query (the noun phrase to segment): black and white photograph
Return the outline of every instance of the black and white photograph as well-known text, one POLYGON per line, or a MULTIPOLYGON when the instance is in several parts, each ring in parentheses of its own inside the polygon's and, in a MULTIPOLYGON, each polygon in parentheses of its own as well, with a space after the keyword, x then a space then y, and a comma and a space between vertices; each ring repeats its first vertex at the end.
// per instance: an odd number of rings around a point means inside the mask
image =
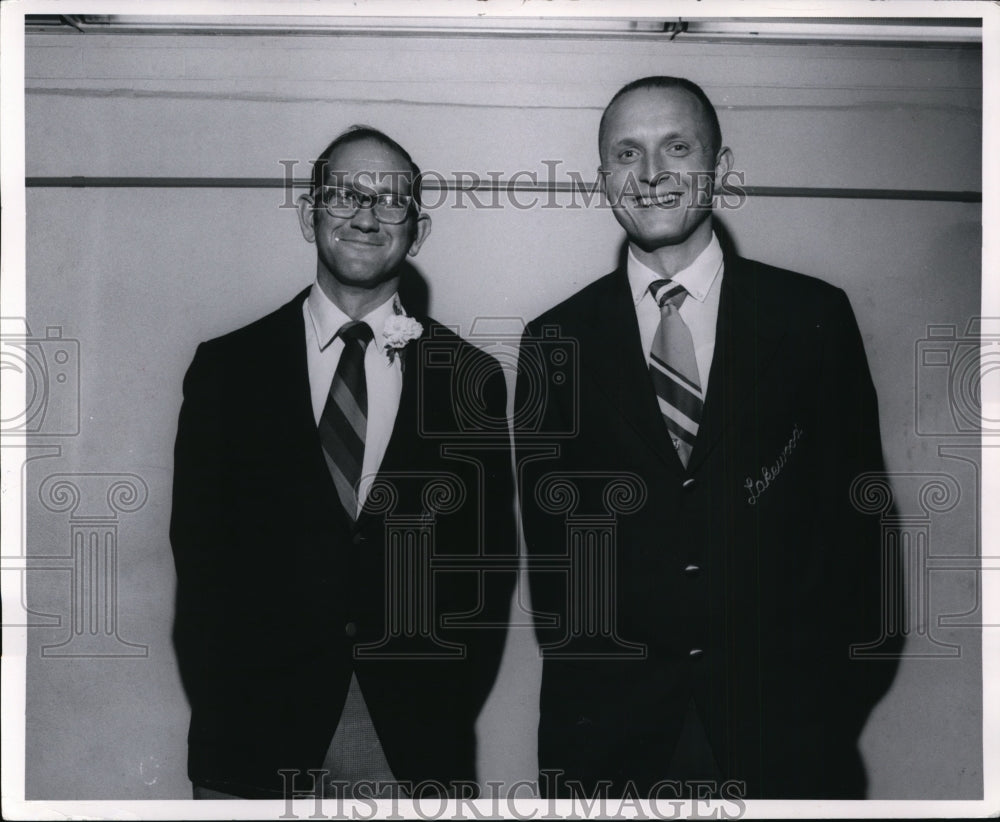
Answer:
POLYGON ((998 98, 1000 11, 978 2, 622 2, 590 0, 358 0, 177 3, 23 0, 2 5, 2 115, 2 813, 5 818, 553 819, 996 816, 999 528, 993 519, 1000 437, 1000 289, 997 279, 998 98))

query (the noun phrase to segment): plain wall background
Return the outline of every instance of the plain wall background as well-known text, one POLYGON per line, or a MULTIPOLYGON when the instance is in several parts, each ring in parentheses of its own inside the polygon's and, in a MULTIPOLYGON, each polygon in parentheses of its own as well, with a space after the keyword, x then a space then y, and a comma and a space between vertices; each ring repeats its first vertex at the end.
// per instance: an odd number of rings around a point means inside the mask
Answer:
MULTIPOLYGON (((679 74, 700 83, 718 107, 724 135, 748 186, 980 190, 981 56, 977 49, 699 44, 648 41, 484 38, 110 36, 28 35, 26 54, 27 175, 282 178, 281 160, 298 160, 297 178, 334 134, 353 122, 369 123, 400 139, 426 171, 487 173, 535 170, 545 180, 544 159, 594 179, 598 119, 607 100, 624 83, 647 74, 679 74)), ((43 659, 40 648, 65 639, 71 594, 65 569, 29 574, 29 604, 37 611, 64 617, 61 625, 28 630, 27 799, 187 798, 190 788, 185 773, 188 710, 171 648, 174 574, 167 535, 174 438, 182 377, 198 342, 245 324, 289 299, 315 276, 315 247, 305 244, 281 188, 41 188, 27 190, 28 321, 35 338, 54 325, 80 344, 80 434, 56 440, 58 453, 28 463, 26 492, 29 553, 48 556, 70 555, 70 520, 39 503, 39 487, 50 474, 134 473, 149 487, 146 504, 117 518, 119 635, 149 648, 147 658, 43 659)), ((721 215, 741 254, 821 277, 846 289, 862 329, 878 394, 888 469, 899 474, 950 474, 962 491, 952 510, 928 518, 932 554, 968 556, 978 553, 978 448, 954 429, 942 370, 917 367, 916 348, 930 324, 954 324, 961 334, 980 306, 980 205, 950 202, 754 197, 721 215)), ((414 263, 428 283, 431 314, 468 335, 476 317, 529 318, 613 268, 623 233, 607 209, 516 208, 503 196, 497 209, 437 207, 432 235, 414 263)), ((974 798, 982 793, 981 671, 976 574, 969 571, 930 574, 930 623, 921 629, 960 648, 960 657, 905 659, 892 690, 872 715, 862 740, 874 798, 974 798), (965 613, 960 625, 940 626, 938 616, 965 613)), ((535 776, 534 740, 540 662, 524 617, 511 632, 500 677, 480 722, 481 779, 512 781, 535 776)), ((926 519, 916 495, 898 498, 902 514, 926 519)))

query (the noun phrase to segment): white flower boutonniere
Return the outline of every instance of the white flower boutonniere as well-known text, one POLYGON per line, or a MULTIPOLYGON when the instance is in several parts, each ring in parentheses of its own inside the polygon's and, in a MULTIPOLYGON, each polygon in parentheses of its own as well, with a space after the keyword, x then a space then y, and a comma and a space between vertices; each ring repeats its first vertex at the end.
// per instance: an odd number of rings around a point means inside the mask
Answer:
POLYGON ((383 349, 389 360, 390 366, 394 361, 395 356, 411 341, 420 337, 423 332, 423 325, 411 317, 401 314, 394 314, 386 319, 382 332, 383 338, 383 349))

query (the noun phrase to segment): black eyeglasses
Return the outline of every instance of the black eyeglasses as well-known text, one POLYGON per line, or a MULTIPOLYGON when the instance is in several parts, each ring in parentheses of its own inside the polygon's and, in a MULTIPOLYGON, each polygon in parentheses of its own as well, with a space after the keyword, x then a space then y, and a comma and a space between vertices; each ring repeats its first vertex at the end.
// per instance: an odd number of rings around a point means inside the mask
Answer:
POLYGON ((389 224, 400 224, 407 219, 410 207, 416 205, 416 199, 411 195, 406 195, 389 192, 377 194, 365 194, 352 189, 328 185, 323 185, 319 194, 318 201, 331 216, 344 219, 352 217, 362 208, 371 208, 375 217, 379 222, 389 224))

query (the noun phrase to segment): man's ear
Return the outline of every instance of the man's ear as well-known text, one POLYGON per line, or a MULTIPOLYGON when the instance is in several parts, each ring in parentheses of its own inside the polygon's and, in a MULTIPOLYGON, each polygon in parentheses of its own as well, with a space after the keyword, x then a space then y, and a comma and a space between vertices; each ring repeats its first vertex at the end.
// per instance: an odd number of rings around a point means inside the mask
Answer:
POLYGON ((715 170, 715 186, 724 186, 726 181, 726 177, 732 169, 734 160, 733 153, 729 147, 723 145, 720 149, 716 157, 715 170))
POLYGON ((315 243, 315 231, 314 220, 315 202, 314 197, 310 194, 302 194, 297 201, 297 211, 300 224, 300 228, 304 237, 307 242, 311 243, 315 243))
POLYGON ((415 235, 408 251, 408 256, 415 257, 418 253, 420 248, 431 232, 431 219, 429 215, 425 213, 420 213, 417 218, 415 229, 415 235))

